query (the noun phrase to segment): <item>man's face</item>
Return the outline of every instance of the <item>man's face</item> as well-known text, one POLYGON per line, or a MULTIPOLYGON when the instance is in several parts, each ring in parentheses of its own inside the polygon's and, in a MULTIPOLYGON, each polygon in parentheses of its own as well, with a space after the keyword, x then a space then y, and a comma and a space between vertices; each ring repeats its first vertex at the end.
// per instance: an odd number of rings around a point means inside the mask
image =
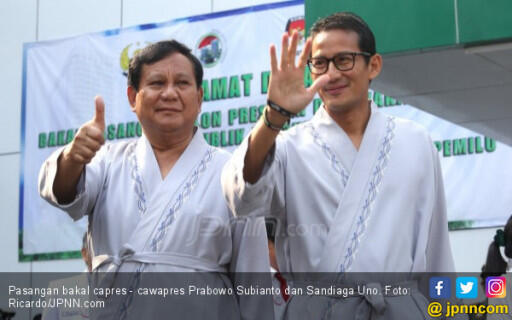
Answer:
POLYGON ((199 113, 203 95, 202 87, 197 88, 195 80, 192 62, 186 57, 179 53, 174 53, 155 63, 148 65, 143 65, 140 80, 138 93, 133 87, 128 87, 128 94, 131 105, 145 131, 150 131, 154 133, 166 133, 178 131, 188 132, 193 130, 194 123, 199 113))
MULTIPOLYGON (((346 71, 339 71, 334 65, 332 61, 330 62, 326 74, 330 76, 330 81, 323 87, 319 90, 319 94, 328 109, 335 112, 346 111, 366 103, 368 99, 368 95, 369 81, 377 76, 380 71, 380 59, 376 65, 374 58, 381 59, 378 55, 372 57, 368 65, 363 56, 356 54, 353 69, 346 71)), ((333 30, 323 31, 314 36, 312 44, 312 58, 323 57, 329 59, 338 54, 344 52, 361 52, 358 43, 359 38, 357 32, 337 29, 333 30)), ((313 79, 317 79, 320 75, 311 74, 313 79)))

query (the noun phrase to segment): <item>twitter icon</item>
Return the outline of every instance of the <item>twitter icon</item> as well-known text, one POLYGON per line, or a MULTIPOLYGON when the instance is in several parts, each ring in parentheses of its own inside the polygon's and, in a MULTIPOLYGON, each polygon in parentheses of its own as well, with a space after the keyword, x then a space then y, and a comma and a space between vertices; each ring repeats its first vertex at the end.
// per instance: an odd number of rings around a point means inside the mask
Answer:
POLYGON ((456 280, 456 297, 459 298, 473 299, 478 297, 478 281, 476 277, 458 277, 456 280))

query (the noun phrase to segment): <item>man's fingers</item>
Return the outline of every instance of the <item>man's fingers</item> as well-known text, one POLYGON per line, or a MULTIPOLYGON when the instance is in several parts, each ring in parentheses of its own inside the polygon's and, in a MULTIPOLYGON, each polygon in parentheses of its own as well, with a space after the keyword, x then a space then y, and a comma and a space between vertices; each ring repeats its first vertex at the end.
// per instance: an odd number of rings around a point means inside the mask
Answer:
POLYGON ((95 99, 95 115, 93 119, 93 122, 103 131, 105 128, 105 104, 103 98, 100 96, 96 96, 95 99))
POLYGON ((88 160, 92 159, 96 153, 97 150, 93 150, 86 146, 82 145, 83 146, 77 146, 76 154, 77 154, 82 157, 84 158, 82 159, 88 160))
POLYGON ((94 125, 89 125, 84 127, 84 132, 86 137, 93 139, 99 143, 102 144, 104 143, 104 131, 94 125))
POLYGON ((288 65, 288 58, 287 60, 288 52, 288 37, 287 33, 284 33, 282 37, 281 53, 281 57, 280 66, 281 70, 287 69, 288 65))
POLYGON ((311 53, 312 42, 311 38, 308 38, 304 46, 303 50, 300 55, 297 67, 300 68, 304 68, 307 63, 308 58, 309 60, 310 51, 311 53))
POLYGON ((71 159, 75 162, 79 163, 84 164, 88 163, 88 160, 86 159, 81 155, 77 153, 72 153, 70 156, 71 159))
POLYGON ((325 74, 315 80, 311 86, 307 89, 308 93, 312 95, 312 96, 322 87, 326 85, 329 81, 329 75, 325 74))
POLYGON ((100 149, 104 142, 103 139, 101 140, 94 139, 90 137, 86 137, 83 141, 83 145, 92 150, 97 151, 100 149))
POLYGON ((292 34, 290 47, 288 51, 288 61, 291 66, 294 66, 295 64, 295 60, 298 42, 299 36, 298 38, 298 33, 295 29, 292 34))
POLYGON ((277 56, 276 52, 276 48, 274 44, 271 44, 270 49, 271 70, 271 72, 275 74, 276 73, 278 69, 277 56))
POLYGON ((100 149, 103 143, 86 135, 85 132, 81 135, 77 135, 74 140, 70 147, 68 152, 70 159, 78 163, 85 164, 89 163, 91 159, 95 156, 96 152, 100 149))

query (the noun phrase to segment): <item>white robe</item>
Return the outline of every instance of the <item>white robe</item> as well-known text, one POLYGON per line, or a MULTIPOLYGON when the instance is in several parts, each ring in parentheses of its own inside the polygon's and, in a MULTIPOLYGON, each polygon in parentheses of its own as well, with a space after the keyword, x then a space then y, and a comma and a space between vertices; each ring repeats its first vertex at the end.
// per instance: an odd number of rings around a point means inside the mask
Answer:
MULTIPOLYGON (((224 274, 236 271, 267 271, 269 263, 264 223, 261 219, 234 220, 225 203, 220 186, 221 169, 229 157, 227 152, 208 146, 200 133, 196 132, 192 140, 166 177, 162 179, 152 147, 145 136, 137 140, 105 145, 87 166, 82 175, 77 190, 77 197, 71 204, 59 205, 52 189, 57 169, 57 160, 62 149, 54 153, 41 167, 39 186, 41 196, 53 205, 63 209, 75 220, 89 214, 89 227, 92 239, 93 272, 97 277, 99 271, 113 271, 112 275, 104 277, 100 284, 109 287, 116 279, 124 287, 128 282, 132 287, 140 284, 141 272, 185 272, 198 271, 213 272, 174 278, 184 286, 196 281, 216 287, 232 287, 238 279, 231 280, 224 274), (117 271, 130 272, 130 276, 116 277, 117 271)), ((224 296, 209 300, 175 300, 183 312, 187 312, 185 306, 190 303, 188 315, 191 319, 206 314, 211 318, 237 318, 239 312, 235 297, 224 296)), ((123 318, 128 314, 133 318, 138 317, 131 310, 139 310, 144 316, 161 315, 160 309, 142 304, 142 308, 135 307, 133 297, 119 297, 123 307, 105 317, 123 318)), ((160 280, 154 278, 146 279, 154 284, 160 280)), ((250 307, 244 305, 245 310, 251 315, 250 307)))
MULTIPOLYGON (((272 152, 268 155, 261 178, 254 185, 243 180, 243 167, 249 137, 245 139, 223 170, 222 185, 230 209, 237 216, 268 215, 278 219, 275 245, 278 265, 282 272, 379 272, 449 272, 454 270, 449 240, 444 191, 440 166, 437 152, 426 130, 413 122, 384 115, 372 104, 370 117, 359 150, 355 148, 349 137, 334 121, 322 106, 311 120, 279 134, 272 152)), ((300 307, 296 315, 307 315, 300 307)), ((426 299, 415 303, 425 307, 426 299)), ((301 303, 304 309, 308 302, 301 303)))

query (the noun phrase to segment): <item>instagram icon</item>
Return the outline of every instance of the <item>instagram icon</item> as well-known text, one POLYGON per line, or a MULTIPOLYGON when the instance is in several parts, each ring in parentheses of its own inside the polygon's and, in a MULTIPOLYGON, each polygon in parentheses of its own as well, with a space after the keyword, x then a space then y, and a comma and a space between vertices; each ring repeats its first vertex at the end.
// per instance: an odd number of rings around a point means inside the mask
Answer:
POLYGON ((487 277, 486 280, 486 296, 489 298, 505 298, 506 296, 506 281, 505 277, 487 277))

